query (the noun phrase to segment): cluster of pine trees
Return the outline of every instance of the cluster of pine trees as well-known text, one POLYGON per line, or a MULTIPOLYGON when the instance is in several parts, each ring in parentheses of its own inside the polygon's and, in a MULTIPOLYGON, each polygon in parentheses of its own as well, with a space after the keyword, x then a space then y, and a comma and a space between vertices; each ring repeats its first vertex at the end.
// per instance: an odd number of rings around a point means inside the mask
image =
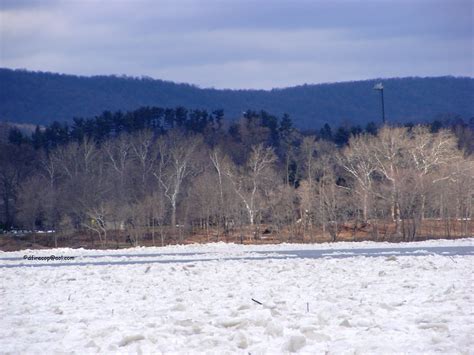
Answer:
POLYGON ((335 241, 347 225, 362 228, 374 238, 393 236, 410 240, 426 232, 427 221, 441 221, 448 235, 456 225, 458 235, 470 234, 474 192, 472 146, 474 131, 461 120, 442 122, 436 121, 429 125, 381 126, 370 123, 365 127, 340 127, 334 130, 328 125, 315 132, 302 132, 294 128, 290 116, 277 117, 266 112, 247 110, 238 121, 228 123, 222 110, 212 111, 146 107, 132 112, 106 112, 92 119, 75 118, 71 126, 56 122, 27 136, 14 128, 10 133, 10 142, 0 146, 0 223, 3 228, 52 229, 65 239, 89 231, 105 246, 118 231, 136 245, 148 240, 161 245, 183 239, 197 231, 214 238, 236 234, 260 238, 263 229, 281 238, 313 239, 323 235, 335 241))

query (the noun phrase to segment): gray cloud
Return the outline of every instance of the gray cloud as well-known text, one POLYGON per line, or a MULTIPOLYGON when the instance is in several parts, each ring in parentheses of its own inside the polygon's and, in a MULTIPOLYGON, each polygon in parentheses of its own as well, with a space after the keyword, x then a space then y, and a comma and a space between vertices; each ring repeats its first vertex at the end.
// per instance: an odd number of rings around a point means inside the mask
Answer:
POLYGON ((1 1, 0 2, 0 10, 24 9, 32 9, 45 6, 49 6, 55 3, 58 0, 3 0, 1 1))
POLYGON ((20 1, 2 0, 0 10, 0 65, 6 67, 53 71, 81 74, 113 74, 146 75, 162 79, 193 83, 204 86, 240 88, 269 88, 308 83, 362 79, 376 77, 422 75, 473 75, 472 0, 440 0, 319 1, 193 0, 172 1, 162 0, 112 1, 94 0, 20 1))

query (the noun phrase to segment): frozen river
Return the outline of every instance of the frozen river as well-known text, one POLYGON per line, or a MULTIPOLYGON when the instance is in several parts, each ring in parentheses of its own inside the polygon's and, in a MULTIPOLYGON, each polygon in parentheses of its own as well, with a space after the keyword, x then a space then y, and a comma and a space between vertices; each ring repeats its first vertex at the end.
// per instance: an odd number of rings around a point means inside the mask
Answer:
MULTIPOLYGON (((122 265, 168 263, 181 263, 200 262, 218 260, 256 260, 302 258, 308 259, 331 258, 343 258, 359 256, 372 257, 438 255, 451 257, 458 256, 474 255, 474 245, 457 245, 455 246, 389 247, 371 248, 347 248, 315 249, 267 250, 261 251, 257 250, 243 251, 237 254, 233 253, 201 252, 190 252, 156 253, 152 252, 144 253, 134 252, 132 248, 129 253, 112 253, 106 250, 100 251, 96 254, 86 255, 69 253, 76 258, 71 261, 56 261, 26 260, 24 256, 35 255, 34 251, 27 252, 23 255, 7 256, 0 257, 0 268, 35 267, 51 266, 58 267, 96 265, 122 265)), ((50 255, 62 255, 50 249, 50 255)))
POLYGON ((473 239, 393 244, 368 242, 312 244, 246 245, 218 243, 203 245, 177 245, 160 248, 139 248, 116 250, 56 249, 0 252, 0 333, 1 353, 93 353, 108 354, 125 353, 164 354, 214 353, 218 354, 343 353, 469 353, 474 348, 472 312, 474 306, 473 271, 473 239), (43 260, 53 255, 74 260, 48 262, 43 260))
POLYGON ((139 248, 116 250, 56 249, 0 252, 0 320, 0 341, 3 353, 95 353, 100 354, 133 353, 165 353, 274 354, 298 352, 311 354, 326 353, 469 353, 474 346, 472 312, 474 306, 473 271, 474 252, 473 239, 392 244, 367 242, 311 244, 247 245, 216 243, 201 245, 177 245, 160 248, 139 248), (44 261, 54 255, 67 260, 44 261))

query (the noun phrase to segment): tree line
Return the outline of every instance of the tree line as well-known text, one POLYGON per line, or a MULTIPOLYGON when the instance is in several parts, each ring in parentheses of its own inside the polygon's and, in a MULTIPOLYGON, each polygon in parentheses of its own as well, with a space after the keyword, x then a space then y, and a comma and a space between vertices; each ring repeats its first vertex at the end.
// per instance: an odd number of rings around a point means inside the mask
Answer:
MULTIPOLYGON (((38 125, 32 135, 26 134, 20 128, 12 127, 9 131, 9 143, 16 144, 30 143, 36 150, 41 149, 48 150, 73 141, 80 142, 85 138, 90 139, 99 144, 108 139, 119 136, 123 133, 129 134, 148 128, 158 135, 164 134, 168 131, 176 128, 188 132, 203 134, 209 142, 225 134, 239 139, 239 122, 233 122, 225 118, 224 109, 219 109, 209 112, 204 109, 189 109, 179 106, 175 108, 145 107, 127 112, 118 111, 114 112, 106 111, 99 115, 92 118, 74 117, 72 123, 55 121, 43 128, 38 125)), ((474 129, 474 117, 466 123, 460 116, 446 115, 427 124, 432 132, 436 132, 442 129, 449 129, 456 135, 460 149, 471 155, 474 151, 474 146, 472 133, 474 129)), ((359 125, 342 125, 333 130, 331 126, 326 123, 318 130, 300 130, 301 135, 314 135, 319 138, 333 142, 340 147, 347 144, 351 135, 357 135, 363 133, 376 134, 378 128, 376 123, 372 121, 363 126, 359 125)), ((292 120, 289 115, 285 114, 280 118, 265 111, 254 111, 250 109, 242 113, 242 117, 254 126, 258 125, 271 130, 271 140, 266 143, 278 147, 279 132, 292 130, 296 130, 292 120)), ((409 128, 416 126, 411 121, 403 125, 409 128)))
POLYGON ((435 220, 448 237, 456 227, 458 235, 470 235, 474 190, 474 161, 468 143, 474 132, 466 125, 434 122, 430 125, 343 127, 333 130, 327 124, 319 132, 302 132, 294 128, 290 116, 277 117, 266 112, 247 110, 237 122, 226 122, 223 111, 150 108, 146 107, 132 112, 106 112, 92 119, 75 119, 72 125, 54 123, 43 130, 39 128, 29 137, 16 130, 10 131, 10 141, 0 148, 1 220, 3 228, 53 229, 60 238, 72 238, 82 233, 89 233, 104 246, 119 234, 135 246, 150 240, 155 246, 180 241, 196 232, 216 240, 234 235, 257 240, 267 232, 283 240, 316 240, 322 236, 335 241, 348 229, 363 231, 369 238, 392 238, 410 240, 429 234, 435 220))

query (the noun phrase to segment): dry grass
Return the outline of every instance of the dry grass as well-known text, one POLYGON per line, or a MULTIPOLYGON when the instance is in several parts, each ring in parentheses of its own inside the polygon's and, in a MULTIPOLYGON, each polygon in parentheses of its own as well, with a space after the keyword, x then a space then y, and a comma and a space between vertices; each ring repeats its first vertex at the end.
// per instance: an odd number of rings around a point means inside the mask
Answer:
MULTIPOLYGON (((279 231, 269 225, 260 225, 256 228, 246 227, 240 230, 231 231, 226 235, 218 234, 214 227, 207 230, 194 228, 186 233, 172 233, 171 229, 164 230, 165 245, 182 243, 186 244, 215 242, 222 241, 231 243, 254 244, 272 244, 285 242, 296 243, 318 243, 334 241, 332 236, 320 228, 286 227, 279 231)), ((364 225, 348 223, 340 227, 336 241, 363 241, 367 240, 396 242, 407 241, 417 241, 431 239, 455 239, 474 235, 474 223, 470 221, 463 221, 451 220, 447 221, 435 220, 425 220, 417 232, 416 238, 395 234, 395 223, 385 221, 375 221, 370 224, 364 225)), ((11 251, 26 249, 54 248, 54 235, 31 235, 16 237, 5 235, 0 235, 0 250, 11 251)), ((57 242, 58 247, 87 248, 102 248, 95 235, 85 232, 78 232, 70 236, 58 236, 57 242)), ((128 234, 124 231, 110 231, 108 238, 107 248, 117 249, 126 248, 133 246, 128 239, 128 234)), ((161 246, 161 241, 159 233, 155 233, 155 244, 153 240, 151 234, 148 230, 144 229, 140 232, 143 236, 137 244, 141 246, 161 246)))

